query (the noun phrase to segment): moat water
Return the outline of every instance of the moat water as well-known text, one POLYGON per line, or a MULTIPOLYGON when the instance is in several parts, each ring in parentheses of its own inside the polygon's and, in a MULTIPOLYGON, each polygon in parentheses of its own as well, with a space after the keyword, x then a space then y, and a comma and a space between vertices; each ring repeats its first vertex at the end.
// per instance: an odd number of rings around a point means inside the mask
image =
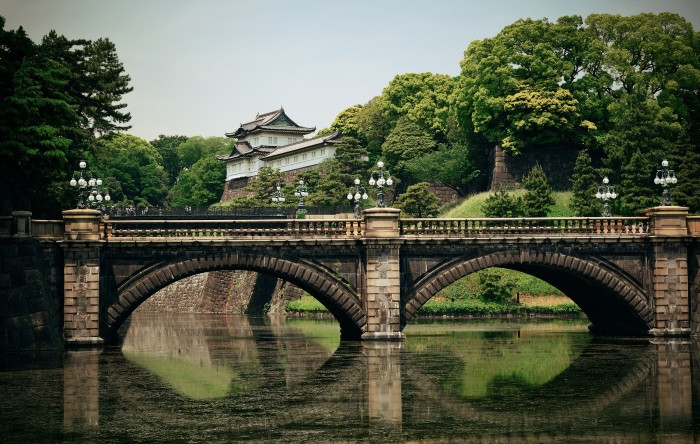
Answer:
POLYGON ((182 314, 134 314, 120 347, 52 353, 0 354, 0 443, 61 442, 173 442, 194 443, 233 442, 531 442, 700 443, 700 345, 690 340, 595 338, 588 333, 586 320, 418 320, 407 327, 404 343, 340 343, 338 324, 333 320, 182 314))

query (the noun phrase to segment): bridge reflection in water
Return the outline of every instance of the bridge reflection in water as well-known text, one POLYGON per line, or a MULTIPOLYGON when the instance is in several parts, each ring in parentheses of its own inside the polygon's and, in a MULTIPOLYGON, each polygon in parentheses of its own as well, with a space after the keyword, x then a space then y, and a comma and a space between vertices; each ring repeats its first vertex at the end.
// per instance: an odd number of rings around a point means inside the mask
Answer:
POLYGON ((512 442, 573 439, 612 440, 619 442, 698 442, 700 430, 694 420, 700 400, 698 371, 693 382, 692 366, 699 368, 700 346, 684 340, 618 340, 611 342, 593 338, 585 332, 586 323, 519 323, 415 324, 405 343, 361 342, 339 344, 337 322, 253 318, 215 315, 142 315, 134 316, 121 350, 78 350, 67 352, 64 361, 64 431, 86 437, 113 436, 115 440, 146 440, 157 432, 163 439, 213 441, 236 439, 275 441, 322 440, 436 440, 455 439, 512 442))

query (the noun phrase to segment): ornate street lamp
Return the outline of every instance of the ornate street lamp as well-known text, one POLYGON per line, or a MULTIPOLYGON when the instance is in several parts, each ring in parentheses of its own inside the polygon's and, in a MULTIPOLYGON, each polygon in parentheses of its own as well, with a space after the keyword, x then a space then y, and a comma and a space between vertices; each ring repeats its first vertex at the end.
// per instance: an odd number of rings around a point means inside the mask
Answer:
POLYGON ((354 198, 354 215, 356 219, 361 217, 362 204, 361 206, 361 199, 366 200, 368 197, 365 187, 360 186, 361 181, 358 177, 354 181, 354 194, 352 187, 349 191, 347 195, 347 199, 352 202, 354 198))
POLYGON ((391 186, 393 182, 388 171, 384 172, 384 164, 382 160, 377 163, 378 170, 373 171, 368 182, 370 186, 378 186, 377 198, 378 196, 378 207, 385 207, 384 200, 384 185, 391 186))
POLYGON ((73 176, 69 183, 72 187, 79 187, 79 197, 77 206, 78 210, 97 206, 104 201, 110 201, 111 199, 106 188, 102 188, 103 181, 99 178, 95 178, 89 170, 86 170, 87 165, 85 161, 81 160, 79 164, 80 171, 74 171, 73 176))
POLYGON ((667 160, 662 160, 662 168, 657 171, 654 181, 655 184, 660 184, 662 187, 662 199, 661 206, 671 206, 672 204, 670 196, 670 186, 677 184, 677 178, 676 178, 673 170, 668 169, 669 164, 667 160))
POLYGON ((613 186, 609 185, 609 180, 607 176, 603 178, 603 184, 598 187, 598 190, 595 196, 598 199, 602 199, 603 205, 602 217, 611 217, 610 207, 609 202, 612 199, 616 199, 617 195, 614 190, 613 186))
POLYGON ((308 196, 307 188, 304 185, 304 180, 299 178, 298 184, 294 193, 295 196, 299 198, 297 209, 297 213, 306 214, 306 210, 304 204, 304 198, 308 196))
POLYGON ((284 194, 281 190, 280 183, 276 184, 276 188, 273 194, 272 201, 277 204, 277 216, 283 216, 281 205, 286 201, 284 194))

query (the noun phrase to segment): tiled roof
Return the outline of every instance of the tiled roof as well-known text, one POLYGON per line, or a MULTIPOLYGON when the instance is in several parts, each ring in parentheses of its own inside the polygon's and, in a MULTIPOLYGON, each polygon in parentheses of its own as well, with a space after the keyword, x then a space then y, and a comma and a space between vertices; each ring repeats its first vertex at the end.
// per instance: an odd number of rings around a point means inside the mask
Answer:
POLYGON ((236 142, 230 154, 226 155, 219 155, 215 157, 219 160, 227 160, 241 157, 245 157, 252 154, 256 153, 256 152, 262 155, 266 155, 274 151, 276 147, 265 146, 263 145, 254 148, 246 141, 241 142, 236 142))
POLYGON ((286 145, 280 147, 264 157, 265 160, 268 160, 283 156, 292 152, 298 151, 302 151, 322 145, 339 143, 341 140, 341 135, 339 131, 304 140, 299 142, 286 145))
POLYGON ((287 116, 282 107, 279 110, 257 115, 255 119, 249 122, 241 124, 239 128, 234 132, 224 134, 228 137, 232 137, 241 138, 246 136, 251 132, 264 130, 291 133, 307 134, 315 131, 315 127, 302 127, 298 125, 287 116), (274 123, 283 118, 290 125, 274 125, 274 123))

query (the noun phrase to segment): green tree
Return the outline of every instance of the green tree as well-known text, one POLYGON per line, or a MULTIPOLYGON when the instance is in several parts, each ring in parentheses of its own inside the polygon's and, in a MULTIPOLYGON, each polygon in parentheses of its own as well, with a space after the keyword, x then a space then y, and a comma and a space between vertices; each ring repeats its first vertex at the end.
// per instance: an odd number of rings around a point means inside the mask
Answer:
POLYGON ((382 146, 382 152, 385 158, 385 162, 388 166, 393 167, 394 174, 401 175, 406 172, 406 162, 410 160, 433 151, 436 147, 436 143, 433 137, 407 116, 402 116, 397 122, 395 126, 386 139, 382 146))
POLYGON ((482 173, 473 162, 474 156, 465 145, 441 145, 438 150, 406 161, 405 166, 406 172, 420 181, 437 182, 454 190, 461 196, 466 196, 473 183, 481 177, 482 173))
POLYGON ((158 138, 150 142, 153 147, 159 152, 163 160, 163 167, 168 176, 168 186, 171 188, 176 182, 184 167, 184 165, 178 154, 178 147, 188 139, 187 137, 182 135, 168 136, 160 134, 158 138))
POLYGON ((71 128, 78 125, 79 117, 70 104, 71 98, 65 93, 71 74, 66 67, 52 63, 41 47, 34 45, 21 27, 16 31, 4 31, 4 19, 0 17, 0 141, 0 203, 6 212, 12 209, 32 209, 36 215, 54 214, 50 207, 61 208, 61 199, 66 197, 59 194, 44 195, 45 189, 55 190, 51 179, 63 179, 67 182, 68 155, 71 141, 68 137, 71 128))
POLYGON ((461 72, 455 97, 455 110, 459 123, 470 142, 490 146, 501 144, 506 151, 513 154, 532 145, 556 143, 575 140, 575 133, 583 121, 580 117, 579 102, 568 90, 579 78, 582 68, 582 52, 586 45, 577 34, 582 24, 580 17, 563 17, 556 24, 546 20, 519 20, 505 28, 495 37, 473 42, 469 46, 461 63, 461 72), (543 137, 529 137, 544 128, 543 137))
POLYGON ((514 197, 504 189, 500 189, 488 197, 484 203, 483 210, 485 217, 492 218, 508 218, 523 217, 524 215, 523 201, 521 197, 514 197))
POLYGON ((440 199, 429 190, 430 184, 426 182, 421 182, 416 184, 412 185, 407 188, 406 192, 398 196, 394 203, 396 207, 401 209, 402 216, 407 217, 414 217, 421 218, 434 217, 439 214, 440 206, 440 199))
POLYGON ((592 217, 600 215, 600 203, 595 197, 598 187, 595 171, 592 165, 591 158, 587 151, 583 151, 577 158, 574 168, 574 173, 571 178, 573 195, 571 203, 572 208, 577 216, 584 217, 592 217))
POLYGON ((121 103, 122 96, 132 90, 128 85, 130 80, 118 59, 114 45, 107 40, 69 40, 52 32, 38 45, 32 42, 21 27, 15 31, 5 31, 5 19, 0 16, 0 203, 5 211, 12 209, 31 209, 35 216, 56 216, 59 210, 74 205, 70 188, 65 185, 80 159, 85 159, 92 167, 96 136, 128 128, 129 114, 122 111, 126 104, 121 103))
POLYGON ((501 269, 495 268, 489 268, 478 272, 480 290, 479 297, 486 302, 504 303, 512 299, 515 288, 515 283, 508 279, 505 279, 501 269))
POLYGON ((423 129, 444 138, 448 130, 447 120, 450 116, 450 101, 454 88, 454 81, 451 76, 442 74, 434 74, 429 73, 410 73, 398 75, 392 79, 387 87, 383 90, 380 105, 388 119, 396 125, 402 117, 406 117, 423 129))
POLYGON ((183 168, 190 168, 201 159, 207 156, 212 157, 218 154, 226 154, 230 153, 232 140, 225 137, 209 137, 205 138, 200 136, 195 136, 189 138, 177 147, 178 158, 183 168))
POLYGON ((222 195, 225 185, 226 165, 212 156, 204 156, 197 161, 192 167, 187 170, 182 172, 177 182, 171 189, 169 193, 169 198, 171 206, 209 206, 219 201, 222 195))
POLYGON ((522 185, 527 190, 523 197, 523 201, 525 216, 530 217, 546 217, 549 210, 554 203, 553 191, 548 182, 545 174, 540 165, 536 165, 523 180, 522 185))
POLYGON ((305 200, 306 205, 315 206, 341 206, 349 204, 346 198, 347 191, 353 179, 349 179, 350 175, 343 172, 342 163, 336 158, 331 158, 323 161, 316 169, 302 173, 309 195, 305 200))
POLYGON ((621 184, 622 192, 618 193, 619 197, 621 211, 623 215, 640 216, 644 215, 645 209, 660 205, 661 197, 661 191, 659 186, 653 183, 654 174, 656 171, 655 165, 661 165, 661 159, 657 162, 653 161, 659 158, 650 154, 644 154, 640 149, 633 153, 629 162, 623 167, 621 184))
MULTIPOLYGON (((267 166, 259 169, 258 174, 253 180, 250 180, 247 186, 243 190, 249 193, 247 196, 234 198, 230 204, 236 206, 263 207, 272 206, 272 197, 278 184, 284 184, 284 173, 277 169, 267 166)), ((289 190, 285 190, 285 194, 289 197, 289 190)))
POLYGON ((156 149, 147 141, 131 135, 115 133, 110 135, 101 137, 97 141, 94 172, 101 175, 114 201, 130 204, 153 206, 160 206, 164 205, 167 192, 167 175, 162 166, 162 158, 156 149), (116 184, 121 188, 119 193, 116 184))

